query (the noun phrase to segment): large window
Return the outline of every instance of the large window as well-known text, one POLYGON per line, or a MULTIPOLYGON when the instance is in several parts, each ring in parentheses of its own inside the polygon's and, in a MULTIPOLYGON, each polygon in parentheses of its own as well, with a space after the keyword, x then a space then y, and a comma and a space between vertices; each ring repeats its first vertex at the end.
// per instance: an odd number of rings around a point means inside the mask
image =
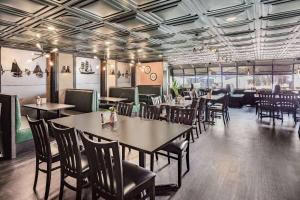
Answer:
POLYGON ((189 68, 191 69, 184 69, 184 87, 188 88, 190 87, 192 86, 190 85, 195 83, 195 73, 194 68, 189 68))
POLYGON ((237 68, 235 67, 223 67, 223 88, 227 88, 227 85, 229 85, 231 89, 237 88, 236 87, 237 70, 237 68))
POLYGON ((208 87, 211 88, 222 88, 222 83, 221 72, 221 68, 219 67, 211 67, 209 68, 208 69, 208 87))
POLYGON ((273 69, 273 85, 280 85, 281 89, 292 89, 293 87, 293 67, 292 65, 281 65, 277 66, 274 66, 273 69))
POLYGON ((272 89, 272 66, 255 66, 255 77, 254 82, 256 90, 257 89, 272 89))
POLYGON ((201 68, 196 68, 196 74, 194 86, 196 88, 205 88, 209 87, 207 85, 208 75, 207 71, 207 67, 199 67, 201 68))
POLYGON ((296 89, 300 89, 300 64, 295 64, 294 67, 294 88, 296 89))
POLYGON ((254 87, 253 74, 253 66, 239 66, 238 69, 238 88, 245 89, 250 89, 254 87))
POLYGON ((173 80, 176 81, 177 81, 177 83, 181 86, 183 86, 184 81, 183 76, 183 70, 181 69, 174 69, 173 72, 173 80))

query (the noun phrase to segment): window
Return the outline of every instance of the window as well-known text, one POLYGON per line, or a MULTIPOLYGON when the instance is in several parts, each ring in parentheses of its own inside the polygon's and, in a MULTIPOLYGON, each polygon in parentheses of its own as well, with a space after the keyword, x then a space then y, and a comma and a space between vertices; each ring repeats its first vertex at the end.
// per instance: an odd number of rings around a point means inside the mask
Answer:
POLYGON ((193 85, 195 81, 195 73, 194 68, 190 68, 188 69, 184 69, 184 87, 189 88, 190 88, 192 83, 193 85))
POLYGON ((173 80, 176 81, 177 81, 177 83, 181 86, 183 86, 183 79, 184 81, 183 76, 183 70, 181 69, 173 69, 173 80))
POLYGON ((245 89, 250 89, 254 87, 253 80, 253 66, 239 66, 238 69, 238 88, 245 89))
POLYGON ((254 82, 256 89, 272 89, 272 66, 255 66, 255 77, 254 82))
POLYGON ((294 88, 296 89, 300 89, 300 64, 295 64, 294 67, 294 88))
POLYGON ((229 85, 230 85, 231 90, 232 89, 236 88, 237 68, 235 67, 223 67, 223 88, 226 88, 228 84, 229 85))
POLYGON ((292 75, 293 71, 293 66, 291 65, 280 65, 278 66, 274 66, 273 69, 273 85, 280 85, 281 89, 292 89, 293 87, 293 79, 292 75))
POLYGON ((220 67, 210 67, 208 73, 208 87, 211 88, 222 88, 222 84, 221 69, 220 67))
POLYGON ((207 88, 207 82, 208 78, 207 69, 206 67, 202 67, 200 68, 196 68, 196 74, 194 86, 196 88, 207 88))

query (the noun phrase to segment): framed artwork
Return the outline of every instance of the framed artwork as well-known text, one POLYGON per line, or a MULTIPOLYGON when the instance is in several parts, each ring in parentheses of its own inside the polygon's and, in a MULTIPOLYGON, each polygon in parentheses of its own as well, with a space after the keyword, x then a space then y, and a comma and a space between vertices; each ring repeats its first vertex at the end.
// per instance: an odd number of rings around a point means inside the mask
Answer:
POLYGON ((155 73, 151 73, 150 75, 150 79, 153 81, 155 81, 157 78, 157 74, 155 73))
POLYGON ((151 72, 151 67, 150 66, 146 66, 144 70, 145 73, 148 74, 151 72))

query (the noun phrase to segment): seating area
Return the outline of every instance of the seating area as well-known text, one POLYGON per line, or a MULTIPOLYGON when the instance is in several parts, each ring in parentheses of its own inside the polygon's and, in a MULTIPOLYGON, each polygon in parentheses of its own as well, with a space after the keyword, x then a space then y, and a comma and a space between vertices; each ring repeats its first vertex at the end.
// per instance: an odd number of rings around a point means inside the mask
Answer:
POLYGON ((0 200, 156 200, 300 200, 300 47, 299 43, 300 1, 288 0, 235 1, 203 0, 132 0, 128 1, 106 0, 0 0, 0 200))

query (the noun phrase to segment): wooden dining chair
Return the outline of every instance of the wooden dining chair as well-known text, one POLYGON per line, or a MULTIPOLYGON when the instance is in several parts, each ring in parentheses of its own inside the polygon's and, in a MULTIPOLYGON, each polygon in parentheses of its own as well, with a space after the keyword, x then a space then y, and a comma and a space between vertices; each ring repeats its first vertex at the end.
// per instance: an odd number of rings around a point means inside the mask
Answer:
POLYGON ((133 104, 126 103, 122 102, 119 102, 117 105, 117 113, 120 115, 127 116, 131 117, 129 116, 132 116, 133 104))
POLYGON ((64 129, 56 127, 51 121, 50 126, 58 145, 58 149, 60 154, 61 170, 60 190, 59 197, 60 200, 63 199, 63 191, 65 186, 74 191, 76 191, 76 199, 79 200, 81 199, 82 189, 85 187, 89 186, 88 179, 90 171, 87 159, 85 155, 80 152, 79 142, 77 132, 74 128, 66 128, 64 129), (74 178, 76 181, 76 187, 67 182, 68 177, 74 178))
MULTIPOLYGON (((170 163, 170 158, 177 160, 178 164, 178 183, 177 183, 179 188, 181 187, 182 179, 182 161, 184 157, 186 157, 186 161, 187 169, 186 173, 188 172, 190 168, 189 153, 190 135, 192 131, 192 128, 191 131, 186 133, 185 134, 184 139, 179 139, 169 143, 163 147, 163 148, 156 152, 156 154, 160 155, 165 156, 168 158, 168 163, 170 163)), ((171 107, 170 110, 170 122, 174 123, 178 123, 192 126, 195 119, 195 110, 193 109, 184 109, 176 107, 171 107)), ((150 167, 153 172, 154 165, 153 158, 154 157, 151 157, 150 167)))
POLYGON ((139 117, 143 118, 148 119, 158 120, 160 118, 160 114, 161 112, 160 107, 158 107, 154 105, 150 105, 143 103, 142 104, 141 102, 140 107, 139 117))
POLYGON ((51 172, 55 170, 60 168, 60 166, 52 167, 52 163, 57 163, 60 159, 57 144, 56 142, 51 142, 50 139, 49 134, 48 127, 44 119, 39 120, 35 120, 31 119, 28 115, 26 116, 32 132, 35 148, 36 157, 35 176, 33 188, 34 191, 36 191, 36 187, 38 179, 39 171, 40 171, 47 174, 46 183, 46 188, 45 192, 44 199, 48 199, 50 187, 51 179, 51 172), (40 165, 44 163, 46 163, 46 169, 44 169, 40 168, 40 165))
POLYGON ((228 125, 227 124, 230 119, 229 110, 229 96, 230 95, 226 94, 225 95, 218 104, 214 104, 208 108, 209 113, 212 118, 212 120, 213 122, 216 117, 220 117, 220 115, 223 119, 223 121, 224 125, 228 125))
POLYGON ((205 131, 206 131, 205 120, 205 115, 206 103, 206 99, 204 98, 200 98, 199 104, 198 108, 197 117, 198 126, 200 134, 202 134, 201 123, 202 123, 204 130, 205 131))
POLYGON ((86 151, 89 165, 91 171, 90 178, 92 189, 92 200, 97 199, 101 197, 108 200, 143 199, 151 198, 149 200, 155 200, 155 174, 152 172, 126 161, 121 161, 119 153, 119 142, 111 142, 103 143, 95 142, 89 139, 81 132, 81 137, 86 151))
POLYGON ((152 105, 160 105, 162 102, 161 96, 156 96, 158 97, 151 97, 152 103, 152 105))

